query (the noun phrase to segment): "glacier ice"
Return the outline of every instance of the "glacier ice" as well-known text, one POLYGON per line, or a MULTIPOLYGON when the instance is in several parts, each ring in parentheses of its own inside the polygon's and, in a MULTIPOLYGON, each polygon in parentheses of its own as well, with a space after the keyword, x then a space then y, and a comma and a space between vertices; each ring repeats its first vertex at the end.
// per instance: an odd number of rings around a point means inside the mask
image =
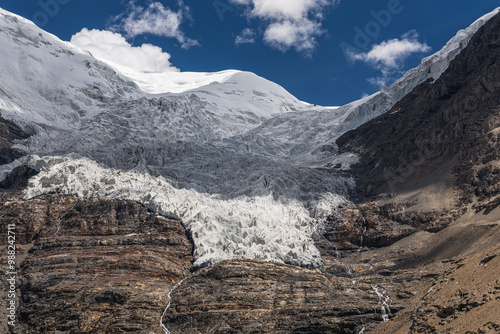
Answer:
POLYGON ((277 199, 271 194, 264 196, 242 196, 231 199, 222 199, 217 195, 203 194, 191 189, 176 189, 163 177, 154 177, 148 174, 130 171, 123 171, 103 167, 89 159, 72 155, 45 157, 31 156, 25 159, 25 164, 41 172, 30 179, 28 187, 24 193, 24 198, 28 199, 47 193, 56 193, 64 195, 76 195, 82 198, 91 198, 131 200, 144 204, 149 209, 166 217, 180 218, 188 228, 195 243, 195 266, 201 266, 223 260, 238 258, 249 258, 290 263, 298 265, 315 267, 321 263, 321 258, 312 238, 313 234, 321 233, 321 220, 332 213, 341 205, 347 205, 348 201, 340 195, 329 193, 321 194, 321 199, 316 202, 314 207, 309 209, 296 199, 291 199, 281 196, 277 199))

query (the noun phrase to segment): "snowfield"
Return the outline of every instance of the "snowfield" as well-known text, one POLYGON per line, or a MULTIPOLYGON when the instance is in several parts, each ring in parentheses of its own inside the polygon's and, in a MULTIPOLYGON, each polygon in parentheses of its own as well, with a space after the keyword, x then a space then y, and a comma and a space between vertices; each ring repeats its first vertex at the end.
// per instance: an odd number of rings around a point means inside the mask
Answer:
POLYGON ((84 198, 128 199, 142 203, 151 210, 168 217, 180 217, 193 236, 195 244, 195 265, 201 266, 228 259, 248 258, 282 262, 311 267, 320 266, 321 260, 314 242, 321 233, 324 220, 341 206, 349 206, 348 193, 355 186, 348 169, 360 159, 354 154, 338 154, 335 140, 342 134, 387 111, 401 98, 422 82, 439 76, 484 22, 500 10, 490 13, 459 33, 441 51, 426 59, 393 85, 371 96, 339 108, 316 107, 298 100, 282 87, 252 73, 232 70, 215 73, 142 73, 94 58, 87 52, 37 28, 32 22, 0 9, 0 115, 16 123, 32 136, 17 143, 15 147, 26 152, 27 156, 0 168, 0 178, 4 178, 14 167, 25 164, 41 172, 30 180, 24 198, 30 198, 52 192, 75 195, 84 198))

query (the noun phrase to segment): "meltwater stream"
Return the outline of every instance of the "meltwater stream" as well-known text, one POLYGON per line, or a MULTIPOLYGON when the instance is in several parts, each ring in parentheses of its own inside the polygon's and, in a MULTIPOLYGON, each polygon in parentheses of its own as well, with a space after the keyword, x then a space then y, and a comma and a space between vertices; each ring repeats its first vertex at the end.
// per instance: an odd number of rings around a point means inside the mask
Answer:
POLYGON ((191 276, 191 275, 184 278, 173 286, 169 292, 168 295, 168 303, 160 319, 160 324, 162 329, 165 334, 171 334, 167 327, 163 324, 163 319, 167 312, 170 307, 172 298, 172 293, 187 279, 191 276))
POLYGON ((388 322, 391 314, 390 306, 391 300, 387 293, 385 289, 381 289, 376 285, 371 285, 372 288, 377 296, 378 296, 379 300, 378 304, 380 308, 382 316, 382 322, 388 322))

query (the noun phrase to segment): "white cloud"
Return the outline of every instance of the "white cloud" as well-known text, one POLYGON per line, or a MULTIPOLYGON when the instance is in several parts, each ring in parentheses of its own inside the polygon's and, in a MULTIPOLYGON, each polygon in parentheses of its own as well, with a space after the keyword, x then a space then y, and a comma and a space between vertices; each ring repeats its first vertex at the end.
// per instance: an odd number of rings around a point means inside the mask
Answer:
POLYGON ((246 7, 245 15, 251 19, 259 19, 264 25, 264 41, 270 46, 284 51, 293 48, 300 52, 309 54, 316 48, 317 44, 316 38, 320 36, 325 32, 321 25, 328 7, 338 3, 338 0, 229 0, 235 4, 242 5, 246 7))
POLYGON ((247 44, 251 44, 255 43, 255 39, 256 35, 254 31, 253 30, 249 28, 246 28, 236 37, 235 42, 236 45, 247 44))
POLYGON ((287 21, 273 23, 269 25, 264 34, 264 41, 277 49, 286 50, 292 45, 298 52, 311 52, 316 47, 317 43, 315 37, 317 35, 321 32, 321 24, 313 21, 305 20, 303 22, 299 22, 287 21))
POLYGON ((321 11, 322 7, 328 4, 328 1, 324 0, 254 0, 250 1, 242 1, 244 3, 253 5, 251 12, 252 16, 273 19, 288 19, 299 20, 305 17, 310 11, 321 11))
POLYGON ((70 42, 75 45, 90 52, 96 58, 116 64, 126 66, 145 73, 175 71, 180 71, 170 63, 170 59, 171 55, 163 51, 160 47, 149 44, 144 44, 139 47, 135 47, 128 43, 122 35, 110 31, 92 30, 84 29, 72 36, 70 42))
POLYGON ((179 29, 182 22, 189 18, 189 7, 185 6, 182 2, 179 2, 179 11, 174 11, 159 2, 152 2, 147 7, 137 6, 132 0, 127 7, 127 10, 112 20, 119 22, 111 26, 110 29, 116 32, 123 31, 129 39, 144 34, 151 34, 163 37, 173 38, 177 39, 183 48, 187 48, 199 45, 197 41, 186 37, 184 33, 179 29))
POLYGON ((395 69, 400 68, 405 59, 414 53, 430 52, 431 48, 425 43, 418 42, 418 33, 415 31, 411 31, 402 36, 401 39, 394 39, 386 41, 379 44, 373 45, 371 51, 364 53, 352 53, 352 60, 360 60, 371 64, 377 67, 382 67, 390 69, 395 69))
POLYGON ((405 60, 413 54, 429 52, 432 48, 425 43, 418 42, 418 32, 412 30, 399 38, 381 42, 380 44, 376 44, 367 52, 356 52, 351 50, 349 54, 352 61, 362 61, 367 63, 374 68, 382 72, 382 76, 368 79, 370 83, 376 86, 381 87, 385 86, 388 82, 392 80, 394 75, 399 72, 404 65, 405 60))

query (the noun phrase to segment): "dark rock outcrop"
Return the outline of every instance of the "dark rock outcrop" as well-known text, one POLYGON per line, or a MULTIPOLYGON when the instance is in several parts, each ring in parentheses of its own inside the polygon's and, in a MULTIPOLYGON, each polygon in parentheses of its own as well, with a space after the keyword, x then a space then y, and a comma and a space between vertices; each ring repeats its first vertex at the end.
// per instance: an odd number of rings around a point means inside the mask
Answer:
POLYGON ((14 141, 28 138, 30 136, 17 126, 17 125, 12 122, 7 120, 0 116, 0 165, 6 164, 11 162, 25 155, 20 151, 16 149, 12 148, 14 141))
POLYGON ((0 189, 3 189, 3 191, 14 191, 21 190, 27 187, 29 178, 37 174, 37 171, 27 166, 19 166, 12 171, 7 177, 7 178, 0 182, 0 189))

